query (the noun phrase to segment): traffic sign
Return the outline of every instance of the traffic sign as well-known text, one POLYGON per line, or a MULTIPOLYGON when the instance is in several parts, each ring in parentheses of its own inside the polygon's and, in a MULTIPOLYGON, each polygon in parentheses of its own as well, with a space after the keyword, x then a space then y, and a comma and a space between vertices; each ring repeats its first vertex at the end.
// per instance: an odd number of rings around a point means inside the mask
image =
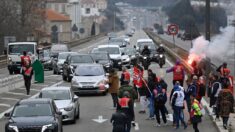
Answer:
POLYGON ((178 29, 179 31, 178 25, 174 24, 172 24, 168 26, 168 31, 170 35, 177 35, 178 33, 178 29))

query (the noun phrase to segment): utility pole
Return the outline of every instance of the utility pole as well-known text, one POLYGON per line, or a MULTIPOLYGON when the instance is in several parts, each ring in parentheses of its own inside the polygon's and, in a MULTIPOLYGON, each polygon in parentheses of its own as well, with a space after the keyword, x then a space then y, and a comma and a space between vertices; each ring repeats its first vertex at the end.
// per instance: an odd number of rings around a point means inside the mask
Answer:
POLYGON ((116 30, 116 12, 114 10, 114 16, 113 29, 114 33, 116 30))
POLYGON ((205 14, 206 18, 205 21, 206 19, 206 40, 210 41, 210 0, 206 0, 206 16, 205 14))

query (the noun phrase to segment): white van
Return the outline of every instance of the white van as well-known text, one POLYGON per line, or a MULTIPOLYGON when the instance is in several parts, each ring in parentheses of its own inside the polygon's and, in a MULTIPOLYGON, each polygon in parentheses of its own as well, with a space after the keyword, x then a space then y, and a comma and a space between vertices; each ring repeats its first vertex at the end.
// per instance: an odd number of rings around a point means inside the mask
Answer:
POLYGON ((9 43, 8 45, 7 52, 8 60, 7 58, 8 65, 8 69, 10 74, 16 73, 20 73, 21 67, 21 56, 23 55, 23 51, 26 51, 29 55, 30 53, 30 56, 33 63, 34 59, 36 59, 38 58, 37 49, 37 43, 35 42, 16 42, 12 43, 9 43))

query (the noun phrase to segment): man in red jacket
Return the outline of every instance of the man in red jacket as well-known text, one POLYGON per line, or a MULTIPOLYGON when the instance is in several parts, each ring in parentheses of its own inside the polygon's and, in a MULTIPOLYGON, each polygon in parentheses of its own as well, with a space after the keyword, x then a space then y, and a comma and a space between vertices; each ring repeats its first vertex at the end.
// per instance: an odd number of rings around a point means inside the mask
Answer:
POLYGON ((173 84, 174 86, 176 82, 179 81, 181 86, 183 86, 184 82, 185 71, 183 66, 181 64, 179 60, 177 60, 175 66, 174 66, 166 71, 167 73, 172 72, 173 72, 173 84))

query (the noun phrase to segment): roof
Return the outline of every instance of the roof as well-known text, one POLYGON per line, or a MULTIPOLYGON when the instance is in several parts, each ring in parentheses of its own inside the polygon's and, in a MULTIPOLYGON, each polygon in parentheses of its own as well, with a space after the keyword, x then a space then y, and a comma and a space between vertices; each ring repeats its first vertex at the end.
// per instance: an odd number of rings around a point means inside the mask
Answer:
POLYGON ((120 48, 119 45, 99 45, 98 48, 102 48, 113 47, 120 48))
POLYGON ((41 91, 54 90, 70 90, 70 87, 64 87, 60 86, 58 87, 54 86, 56 87, 47 87, 42 89, 41 91))
POLYGON ((46 19, 52 21, 71 21, 69 17, 59 13, 55 11, 50 9, 46 9, 46 19))
POLYGON ((48 104, 53 100, 49 99, 45 98, 46 99, 35 98, 37 99, 26 99, 19 101, 18 105, 19 104, 48 104))
POLYGON ((153 42, 153 40, 151 39, 138 39, 137 42, 153 42))
POLYGON ((25 44, 32 44, 37 45, 37 43, 35 42, 14 42, 12 43, 8 43, 8 45, 15 45, 18 44, 16 45, 25 44))

